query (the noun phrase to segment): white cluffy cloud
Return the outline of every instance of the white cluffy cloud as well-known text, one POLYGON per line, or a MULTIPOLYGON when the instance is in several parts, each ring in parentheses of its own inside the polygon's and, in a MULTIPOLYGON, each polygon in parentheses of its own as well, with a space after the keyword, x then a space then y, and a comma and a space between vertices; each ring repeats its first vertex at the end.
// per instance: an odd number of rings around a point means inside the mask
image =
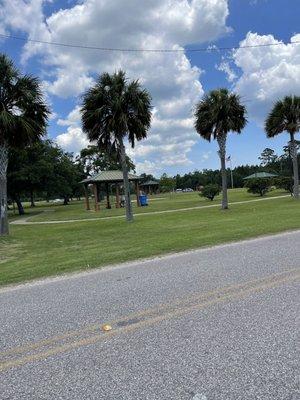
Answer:
MULTIPOLYGON (((259 35, 256 33, 249 32, 244 40, 240 42, 240 46, 248 46, 257 45, 274 44, 273 46, 238 49, 233 52, 232 57, 235 64, 241 71, 241 75, 235 84, 234 89, 240 94, 246 105, 249 112, 250 117, 254 118, 259 124, 262 124, 273 103, 277 100, 287 95, 300 93, 300 44, 285 44, 279 40, 275 39, 273 35, 259 35)), ((300 41, 300 33, 291 37, 291 42, 300 41)))
POLYGON ((80 113, 80 106, 76 106, 68 115, 66 118, 67 119, 61 119, 61 118, 57 120, 57 124, 60 126, 76 126, 80 125, 81 114, 80 113))
POLYGON ((65 133, 58 135, 56 139, 57 144, 66 150, 66 151, 75 153, 75 154, 79 153, 82 148, 86 147, 89 143, 82 131, 79 127, 74 127, 70 126, 65 133))
POLYGON ((227 80, 231 83, 232 82, 237 78, 237 74, 235 72, 231 67, 228 61, 226 61, 223 59, 221 63, 218 65, 216 65, 216 69, 225 73, 226 75, 227 80))
MULTIPOLYGON (((132 0, 128 1, 120 0, 84 0, 72 7, 60 10, 46 17, 43 14, 43 0, 10 0, 0 13, 0 28, 11 30, 21 30, 28 33, 29 38, 57 42, 95 46, 126 48, 171 49, 183 50, 186 44, 210 42, 225 34, 230 29, 225 25, 228 14, 228 0, 154 0, 150 1, 132 0)), ((193 106, 204 93, 199 79, 202 71, 191 64, 184 52, 170 53, 156 53, 142 52, 136 53, 112 52, 52 46, 27 42, 23 52, 23 62, 34 56, 41 57, 48 76, 45 86, 50 95, 65 98, 79 95, 93 83, 96 75, 105 71, 112 72, 120 68, 125 69, 130 79, 140 79, 141 83, 149 90, 153 98, 153 125, 148 139, 138 144, 135 150, 130 152, 139 167, 157 172, 170 165, 189 165, 188 154, 198 138, 194 132, 191 117, 193 106)), ((57 137, 57 142, 69 150, 77 151, 86 141, 80 129, 79 107, 77 107, 64 119, 58 119, 58 126, 66 126, 66 131, 57 137)))

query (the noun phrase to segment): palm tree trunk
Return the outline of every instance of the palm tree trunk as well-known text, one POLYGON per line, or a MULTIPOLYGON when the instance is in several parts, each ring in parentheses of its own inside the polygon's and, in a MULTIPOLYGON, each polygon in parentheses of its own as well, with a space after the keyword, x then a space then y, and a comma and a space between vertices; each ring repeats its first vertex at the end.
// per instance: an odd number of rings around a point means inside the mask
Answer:
POLYGON ((8 235, 9 231, 8 225, 7 204, 7 177, 8 155, 8 148, 3 143, 0 147, 0 236, 8 235))
POLYGON ((219 135, 217 139, 219 146, 219 153, 221 164, 222 185, 222 209, 228 209, 228 205, 227 186, 227 181, 226 160, 225 162, 226 154, 226 140, 227 136, 228 135, 224 134, 220 136, 219 135))
POLYGON ((291 140, 290 141, 290 150, 292 159, 293 167, 293 173, 294 181, 293 194, 294 198, 299 199, 299 174, 298 169, 297 150, 297 146, 295 142, 294 135, 295 134, 291 132, 290 135, 291 140))
POLYGON ((122 137, 119 141, 120 145, 120 150, 119 148, 120 154, 120 159, 122 167, 123 176, 124 192, 125 198, 126 218, 128 222, 132 222, 133 221, 132 202, 131 204, 130 188, 128 176, 128 169, 126 159, 125 147, 123 141, 122 137))

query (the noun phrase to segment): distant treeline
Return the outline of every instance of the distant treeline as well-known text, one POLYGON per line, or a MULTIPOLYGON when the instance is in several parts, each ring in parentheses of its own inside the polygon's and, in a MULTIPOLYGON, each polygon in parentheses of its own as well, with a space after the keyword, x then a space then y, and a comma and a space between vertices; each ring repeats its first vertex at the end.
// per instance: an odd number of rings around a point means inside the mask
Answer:
MULTIPOLYGON (((267 148, 262 152, 259 158, 260 162, 256 165, 243 165, 235 167, 232 171, 234 188, 239 188, 244 187, 245 181, 242 179, 258 171, 263 171, 277 174, 280 176, 292 177, 293 173, 292 160, 288 146, 284 146, 282 155, 276 155, 273 149, 267 148)), ((221 174, 220 170, 203 169, 205 170, 192 172, 182 175, 182 176, 178 174, 172 177, 163 174, 160 179, 160 187, 161 191, 169 191, 175 189, 180 189, 191 188, 195 190, 202 186, 209 184, 216 184, 221 185, 221 174)), ((229 167, 227 171, 228 187, 231 187, 231 175, 229 167)), ((145 179, 153 179, 152 175, 145 175, 145 179)), ((298 154, 299 163, 300 165, 300 157, 298 154)))

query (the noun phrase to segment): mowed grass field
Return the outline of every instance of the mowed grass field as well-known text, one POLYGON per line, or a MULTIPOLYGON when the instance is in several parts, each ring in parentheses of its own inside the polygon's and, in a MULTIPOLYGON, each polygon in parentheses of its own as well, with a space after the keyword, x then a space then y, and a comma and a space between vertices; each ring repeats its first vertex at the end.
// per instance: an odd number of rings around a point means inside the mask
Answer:
MULTIPOLYGON (((282 196, 281 198, 252 202, 261 198, 247 193, 244 189, 229 190, 230 209, 222 212, 219 207, 184 210, 179 209, 220 204, 220 198, 212 202, 199 197, 197 193, 162 194, 151 199, 148 207, 134 209, 135 213, 149 213, 149 215, 136 216, 134 223, 128 223, 122 218, 117 218, 98 220, 98 218, 124 214, 124 209, 105 210, 102 203, 102 210, 98 213, 84 211, 83 202, 75 202, 68 206, 39 204, 35 209, 26 209, 29 220, 33 222, 62 221, 76 219, 76 222, 49 224, 10 225, 10 237, 0 239, 0 286, 68 272, 100 267, 111 264, 173 252, 196 248, 288 230, 300 228, 300 203, 283 192, 275 191, 270 192, 267 197, 282 196), (152 214, 153 211, 171 210, 179 211, 168 213, 152 214), (79 221, 87 218, 97 218, 93 221, 79 221), (234 204, 241 201, 251 201, 243 204, 234 204)), ((11 216, 11 221, 21 217, 11 216)))
MULTIPOLYGON (((112 209, 106 209, 106 201, 100 201, 100 212, 94 212, 94 200, 90 198, 90 211, 85 211, 85 206, 83 201, 73 201, 67 207, 61 204, 57 204, 42 202, 37 202, 35 208, 29 208, 29 204, 24 203, 26 214, 23 218, 13 214, 11 210, 9 214, 11 219, 30 218, 30 222, 61 221, 73 219, 77 220, 86 219, 90 219, 114 216, 123 216, 125 212, 124 208, 115 209, 115 198, 112 196, 110 197, 112 209)), ((145 207, 136 207, 136 197, 132 196, 133 209, 135 214, 179 209, 205 206, 218 205, 221 201, 221 195, 217 196, 213 202, 200 196, 196 191, 191 193, 162 193, 158 195, 149 196, 149 206, 145 207)), ((229 202, 236 202, 260 199, 260 197, 249 194, 245 189, 228 190, 229 196, 229 202)), ((287 195, 287 193, 278 190, 274 190, 268 193, 266 197, 274 197, 287 195)))

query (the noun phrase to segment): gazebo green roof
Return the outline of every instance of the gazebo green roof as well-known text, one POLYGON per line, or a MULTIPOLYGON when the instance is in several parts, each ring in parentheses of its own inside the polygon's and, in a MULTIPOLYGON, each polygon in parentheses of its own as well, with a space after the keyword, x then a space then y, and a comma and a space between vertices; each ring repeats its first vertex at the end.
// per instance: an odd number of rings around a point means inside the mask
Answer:
POLYGON ((141 183, 140 186, 150 186, 159 185, 159 182, 157 181, 152 180, 148 180, 148 181, 141 183))
POLYGON ((258 172, 256 173, 255 173, 251 175, 244 178, 242 179, 246 180, 258 178, 269 178, 279 176, 276 174, 265 172, 258 172))
MULTIPOLYGON (((110 170, 108 171, 102 171, 95 175, 89 178, 83 180, 81 183, 97 183, 105 182, 105 183, 122 182, 123 180, 123 174, 121 170, 110 170)), ((133 181, 140 180, 140 177, 136 175, 132 174, 128 174, 129 181, 133 181)))

